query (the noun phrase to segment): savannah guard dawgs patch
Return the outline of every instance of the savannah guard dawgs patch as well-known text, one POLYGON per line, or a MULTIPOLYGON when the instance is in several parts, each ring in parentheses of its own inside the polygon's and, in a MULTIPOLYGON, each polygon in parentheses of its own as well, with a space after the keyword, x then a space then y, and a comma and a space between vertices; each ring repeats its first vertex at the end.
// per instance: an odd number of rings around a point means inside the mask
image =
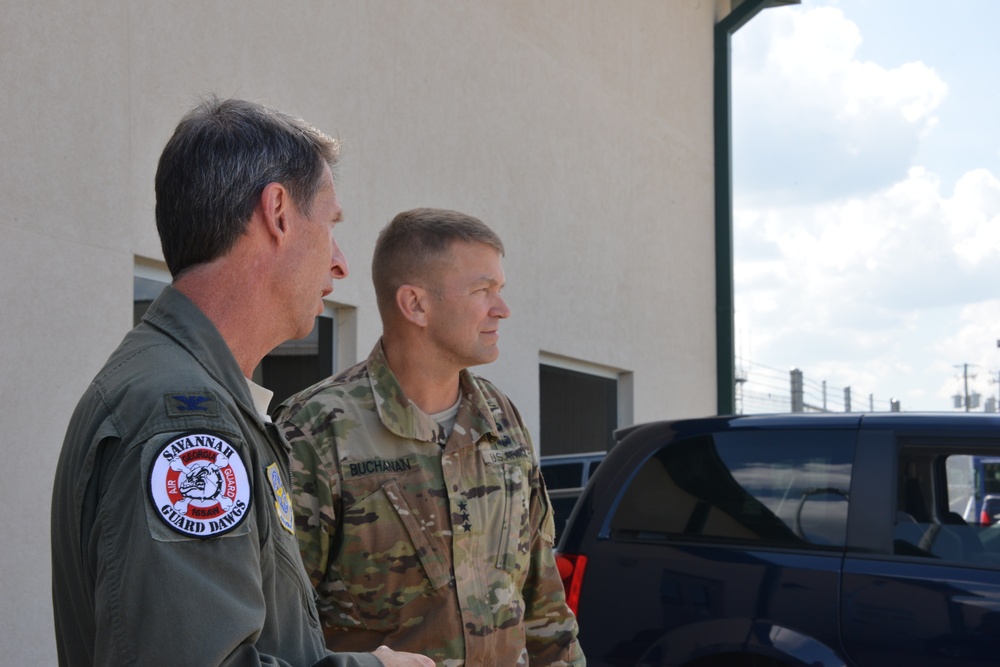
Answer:
POLYGON ((160 518, 174 530, 186 536, 207 538, 224 534, 239 526, 246 517, 251 500, 251 488, 246 468, 236 450, 223 439, 209 433, 200 432, 187 434, 167 443, 158 453, 150 469, 149 491, 153 506, 160 518))

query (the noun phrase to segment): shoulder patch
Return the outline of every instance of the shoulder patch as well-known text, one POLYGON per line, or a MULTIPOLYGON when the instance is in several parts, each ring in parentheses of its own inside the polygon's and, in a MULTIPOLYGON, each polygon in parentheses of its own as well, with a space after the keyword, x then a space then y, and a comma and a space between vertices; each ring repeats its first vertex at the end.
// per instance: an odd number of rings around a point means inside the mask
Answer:
POLYGON ((217 435, 206 432, 191 432, 168 442, 158 452, 150 468, 148 487, 153 509, 162 521, 177 532, 190 537, 208 538, 228 533, 242 523, 248 514, 252 496, 250 480, 242 459, 234 447, 217 435))
POLYGON ((265 471, 275 497, 275 507, 280 524, 288 532, 294 534, 294 517, 289 496, 284 486, 278 467, 276 463, 272 463, 267 467, 265 471))

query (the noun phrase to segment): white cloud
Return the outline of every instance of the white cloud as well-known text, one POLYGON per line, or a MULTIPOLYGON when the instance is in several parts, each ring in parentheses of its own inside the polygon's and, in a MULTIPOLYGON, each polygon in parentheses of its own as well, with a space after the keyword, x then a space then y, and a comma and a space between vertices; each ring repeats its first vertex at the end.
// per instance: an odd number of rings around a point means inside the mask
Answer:
MULTIPOLYGON (((884 410, 890 397, 901 400, 905 409, 951 409, 951 396, 960 390, 963 363, 973 365, 975 392, 996 395, 1000 373, 1000 219, 1000 181, 995 170, 950 161, 945 182, 935 164, 918 163, 924 144, 975 131, 965 123, 945 127, 936 116, 949 87, 933 68, 916 58, 896 58, 904 64, 891 67, 857 58, 864 35, 839 9, 807 0, 802 6, 768 10, 742 29, 734 40, 734 133, 736 329, 740 356, 771 368, 799 367, 814 384, 826 380, 833 398, 849 385, 855 391, 855 409, 867 406, 868 394, 873 392, 884 410)), ((976 135, 982 145, 997 141, 993 119, 976 135)))
POLYGON ((964 392, 965 365, 968 364, 969 386, 970 393, 977 392, 984 396, 997 394, 1000 377, 1000 350, 996 347, 1000 334, 997 324, 1000 320, 1000 299, 993 299, 964 306, 958 314, 957 322, 958 328, 952 335, 945 337, 935 344, 934 349, 941 359, 948 358, 955 360, 950 366, 944 362, 938 365, 944 379, 940 382, 939 395, 950 397, 955 394, 964 392))
POLYGON ((873 191, 903 177, 922 137, 938 122, 934 113, 947 94, 947 85, 932 68, 916 60, 891 69, 855 58, 863 39, 857 27, 838 8, 805 6, 764 12, 734 37, 733 63, 734 157, 737 196, 757 202, 780 195, 784 200, 813 203, 854 193, 873 191))
POLYGON ((861 117, 882 109, 887 110, 890 116, 898 112, 906 122, 913 124, 920 130, 929 128, 936 120, 932 113, 939 105, 947 93, 947 86, 932 69, 920 62, 907 63, 895 69, 887 70, 871 62, 849 62, 843 74, 843 79, 841 83, 844 100, 844 115, 861 117))
POLYGON ((973 268, 981 266, 984 262, 1000 260, 1000 180, 987 170, 979 169, 966 174, 956 183, 954 197, 943 204, 943 211, 954 243, 953 248, 956 255, 965 265, 973 268))
MULTIPOLYGON (((943 196, 938 178, 920 168, 912 168, 904 180, 866 197, 848 198, 816 205, 763 208, 740 207, 735 211, 736 276, 738 293, 751 297, 757 284, 769 280, 806 310, 827 311, 830 304, 849 300, 856 307, 876 308, 905 314, 915 307, 933 307, 962 304, 991 297, 1000 283, 1000 181, 986 170, 977 170, 962 176, 950 197, 943 196)), ((828 327, 836 324, 824 318, 812 319, 813 325, 828 327)))
POLYGON ((942 194, 939 179, 922 169, 913 167, 905 179, 871 196, 839 200, 811 207, 736 210, 736 306, 739 329, 753 333, 755 356, 765 363, 801 367, 813 377, 846 386, 877 388, 912 401, 928 400, 942 409, 953 390, 950 365, 971 360, 983 364, 1000 334, 1000 306, 994 299, 1000 280, 1000 181, 982 169, 963 175, 950 197, 942 194), (927 374, 937 389, 917 391, 915 377, 927 374), (932 367, 932 354, 944 359, 932 367), (765 250, 747 254, 746 247, 765 250))

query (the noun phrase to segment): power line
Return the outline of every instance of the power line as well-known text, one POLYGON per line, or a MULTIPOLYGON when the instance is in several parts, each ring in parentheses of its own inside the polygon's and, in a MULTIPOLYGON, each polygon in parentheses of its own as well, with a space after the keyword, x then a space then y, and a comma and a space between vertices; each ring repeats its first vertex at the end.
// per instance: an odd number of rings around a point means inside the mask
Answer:
POLYGON ((875 399, 874 393, 857 392, 850 387, 832 387, 824 380, 819 381, 807 378, 800 369, 782 370, 743 358, 737 358, 736 411, 741 414, 749 414, 771 412, 840 412, 901 411, 900 403, 892 399, 875 399))

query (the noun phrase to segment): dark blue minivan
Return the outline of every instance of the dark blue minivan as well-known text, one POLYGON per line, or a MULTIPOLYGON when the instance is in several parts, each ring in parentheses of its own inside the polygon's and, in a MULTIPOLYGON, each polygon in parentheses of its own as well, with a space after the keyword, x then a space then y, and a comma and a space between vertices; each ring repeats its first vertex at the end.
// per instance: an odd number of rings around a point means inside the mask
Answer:
POLYGON ((958 509, 977 493, 976 476, 957 472, 970 457, 1000 457, 1000 416, 965 414, 854 414, 719 417, 647 424, 622 431, 576 505, 558 545, 558 562, 580 625, 580 639, 590 665, 718 667, 887 667, 1000 666, 1000 525, 966 520, 958 509))

